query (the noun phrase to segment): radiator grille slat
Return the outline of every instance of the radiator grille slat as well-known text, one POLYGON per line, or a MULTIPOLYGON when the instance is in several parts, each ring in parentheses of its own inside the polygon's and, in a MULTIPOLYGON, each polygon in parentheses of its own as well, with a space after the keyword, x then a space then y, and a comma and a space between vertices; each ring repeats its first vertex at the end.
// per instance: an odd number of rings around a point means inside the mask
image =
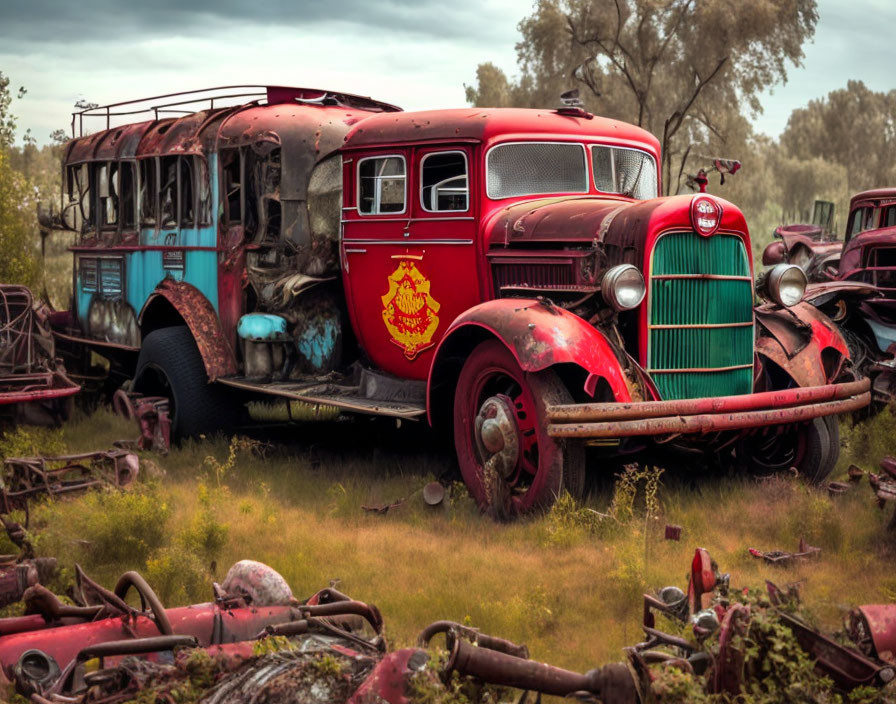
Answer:
POLYGON ((740 238, 729 235, 718 235, 707 238, 692 232, 666 234, 658 240, 653 255, 650 286, 649 343, 648 366, 663 399, 674 399, 751 393, 752 387, 753 341, 753 291, 746 251, 740 238), (700 278, 705 275, 742 278, 700 278), (696 327, 656 328, 652 326, 692 326, 696 327))
POLYGON ((539 262, 537 263, 494 263, 493 268, 493 273, 496 289, 499 290, 503 287, 527 287, 543 289, 572 286, 576 283, 573 269, 569 262, 563 262, 555 264, 539 262))

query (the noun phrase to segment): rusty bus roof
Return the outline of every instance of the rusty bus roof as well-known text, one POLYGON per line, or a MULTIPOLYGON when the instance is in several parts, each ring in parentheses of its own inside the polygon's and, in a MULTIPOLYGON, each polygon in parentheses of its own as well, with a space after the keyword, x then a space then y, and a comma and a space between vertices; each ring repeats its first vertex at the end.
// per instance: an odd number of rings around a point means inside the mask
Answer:
POLYGON ((584 113, 572 114, 555 110, 512 108, 462 108, 452 109, 376 114, 369 117, 354 127, 346 137, 344 149, 350 149, 392 144, 440 141, 465 141, 488 142, 498 137, 531 137, 541 135, 579 136, 587 140, 598 139, 640 146, 659 156, 659 141, 646 130, 627 123, 584 113))
MULTIPOLYGON (((117 117, 150 113, 154 119, 114 127, 73 139, 66 149, 66 163, 129 158, 178 153, 204 153, 213 148, 217 140, 231 147, 258 141, 278 141, 283 133, 309 132, 317 153, 337 148, 350 127, 371 114, 401 110, 392 105, 360 96, 313 89, 278 87, 264 87, 263 102, 255 100, 225 107, 213 107, 214 102, 245 96, 215 89, 178 93, 82 110, 73 117, 117 117), (210 107, 177 116, 160 117, 171 105, 182 106, 207 101, 210 107), (139 107, 146 102, 150 107, 139 107)), ((250 87, 232 86, 236 90, 250 87)))

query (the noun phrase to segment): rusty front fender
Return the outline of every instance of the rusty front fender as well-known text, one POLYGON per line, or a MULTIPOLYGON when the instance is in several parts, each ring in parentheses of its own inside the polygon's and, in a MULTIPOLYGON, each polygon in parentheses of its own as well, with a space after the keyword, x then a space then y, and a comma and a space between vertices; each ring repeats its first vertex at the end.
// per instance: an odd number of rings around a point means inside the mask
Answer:
POLYGON ((453 358, 465 357, 475 345, 486 339, 498 339, 508 348, 524 371, 535 372, 560 364, 573 364, 587 372, 586 392, 592 396, 599 378, 605 380, 616 402, 627 402, 632 400, 634 390, 621 365, 613 346, 603 334, 583 319, 564 309, 532 299, 498 299, 478 305, 458 316, 447 330, 436 351, 428 379, 427 400, 429 420, 433 423, 437 387, 447 381, 445 376, 453 358))
POLYGON ((756 342, 757 353, 778 365, 801 387, 818 386, 834 382, 843 370, 843 363, 850 358, 847 343, 833 322, 816 308, 810 304, 804 302, 787 309, 783 309, 767 305, 756 308, 756 319, 759 331, 756 342))
POLYGON ((219 377, 237 374, 237 366, 234 353, 227 342, 218 316, 210 301, 195 287, 190 284, 166 279, 160 283, 145 303, 138 318, 142 330, 148 312, 158 305, 160 299, 167 301, 188 326, 196 343, 205 366, 209 381, 213 381, 219 377))

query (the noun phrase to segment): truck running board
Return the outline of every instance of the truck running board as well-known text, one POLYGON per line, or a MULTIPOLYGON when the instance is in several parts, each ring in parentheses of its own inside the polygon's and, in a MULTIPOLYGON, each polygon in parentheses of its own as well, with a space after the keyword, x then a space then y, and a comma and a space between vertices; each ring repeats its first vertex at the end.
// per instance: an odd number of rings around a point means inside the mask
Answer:
POLYGON ((246 391, 314 404, 331 406, 351 412, 408 419, 417 419, 426 413, 425 404, 406 401, 387 401, 369 398, 363 395, 360 386, 344 386, 333 383, 316 381, 306 382, 260 382, 237 378, 218 378, 216 382, 246 391))

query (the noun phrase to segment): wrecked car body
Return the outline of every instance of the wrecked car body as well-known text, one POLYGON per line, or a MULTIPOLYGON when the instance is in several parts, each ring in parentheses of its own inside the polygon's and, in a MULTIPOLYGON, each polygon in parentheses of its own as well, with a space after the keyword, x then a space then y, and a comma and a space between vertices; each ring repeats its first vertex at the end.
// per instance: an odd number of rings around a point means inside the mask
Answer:
POLYGON ((784 682, 788 673, 766 668, 761 674, 753 670, 765 647, 791 647, 755 639, 751 624, 771 618, 784 626, 781 637, 803 650, 831 693, 848 693, 859 687, 881 690, 892 685, 896 671, 892 662, 893 606, 862 606, 852 612, 849 632, 858 646, 851 648, 823 635, 800 618, 796 589, 781 590, 769 583, 766 598, 735 592, 704 548, 694 555, 687 592, 672 586, 645 597, 644 641, 625 649, 625 660, 578 673, 531 659, 527 647, 452 621, 438 621, 422 629, 414 646, 390 651, 382 635, 383 621, 376 608, 328 588, 303 601, 296 600, 282 577, 264 564, 248 561, 238 562, 215 592, 215 603, 166 610, 139 574, 129 572, 110 593, 80 573, 76 596, 84 606, 62 606, 44 589, 33 587, 26 596, 29 616, 0 621, 0 673, 15 689, 37 703, 110 704, 133 700, 178 701, 185 691, 204 703, 228 704, 246 701, 415 704, 462 692, 466 702, 505 701, 515 697, 508 688, 537 694, 598 700, 607 704, 644 704, 662 699, 667 676, 676 671, 702 693, 736 695, 776 678, 784 682), (145 612, 136 611, 120 600, 131 586, 144 598, 145 612), (693 635, 672 635, 659 629, 661 617, 680 623, 693 635), (745 638, 749 635, 755 652, 748 652, 745 638))
POLYGON ((27 287, 0 283, 0 415, 12 421, 24 420, 44 424, 55 424, 68 416, 66 401, 80 390, 80 386, 71 380, 56 356, 54 341, 44 308, 35 308, 32 293, 27 287))
POLYGON ((547 507, 563 489, 582 494, 589 456, 632 454, 666 442, 704 451, 715 463, 764 470, 795 467, 812 481, 822 481, 837 459, 836 416, 868 405, 868 387, 850 367, 848 345, 826 316, 798 303, 805 285, 793 267, 768 280, 760 291, 768 301, 756 310, 749 233, 739 208, 709 193, 661 198, 659 143, 646 131, 568 106, 555 110, 478 109, 408 112, 368 98, 305 88, 255 87, 252 96, 216 88, 76 112, 76 124, 105 119, 107 130, 75 136, 64 157, 65 200, 57 225, 77 231, 74 309, 53 315, 57 340, 78 365, 78 348, 110 359, 110 378, 134 381, 127 391, 167 399, 171 439, 210 432, 239 422, 276 423, 331 419, 345 413, 423 420, 454 435, 461 473, 480 507, 502 517, 547 507), (116 128, 111 120, 143 111, 148 119, 116 128), (189 115, 160 119, 159 111, 175 103, 189 115))

